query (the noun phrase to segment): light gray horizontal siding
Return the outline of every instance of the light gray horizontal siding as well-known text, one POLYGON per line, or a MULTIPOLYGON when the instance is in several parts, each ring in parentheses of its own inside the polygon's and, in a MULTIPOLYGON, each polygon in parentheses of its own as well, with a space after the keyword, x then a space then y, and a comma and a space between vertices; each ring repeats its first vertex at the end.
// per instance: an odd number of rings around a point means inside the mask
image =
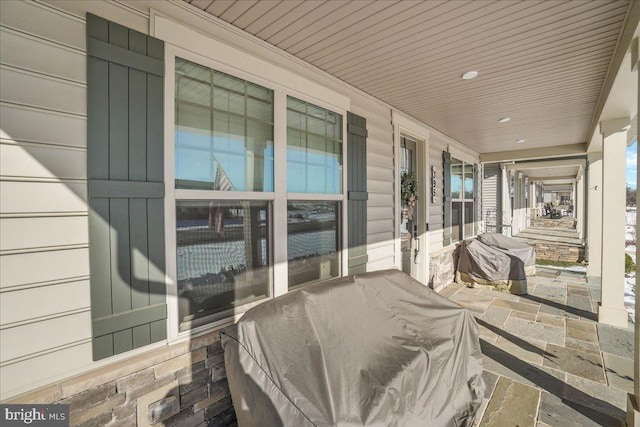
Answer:
POLYGON ((7 291, 14 287, 24 288, 44 283, 68 280, 74 278, 89 276, 88 259, 88 248, 79 248, 77 249, 66 249, 16 254, 2 255, 2 268, 0 274, 0 291, 7 291))
POLYGON ((76 216, 58 216, 14 217, 0 218, 0 228, 2 232, 0 236, 0 253, 23 251, 37 251, 46 248, 64 247, 74 245, 88 245, 88 222, 87 215, 81 213, 76 216))
POLYGON ((84 116, 86 115, 86 85, 11 67, 2 65, 0 69, 0 90, 3 102, 40 108, 84 116))
POLYGON ((14 181, 0 181, 0 201, 2 205, 2 216, 27 213, 32 214, 43 213, 41 214, 70 212, 86 212, 87 187, 86 183, 73 181, 65 182, 14 181))
POLYGON ((499 184, 501 179, 501 169, 498 163, 484 165, 482 188, 482 220, 486 231, 496 232, 501 230, 502 216, 502 203, 499 184))
POLYGON ((79 147, 86 147, 87 134, 86 129, 86 117, 13 104, 0 103, 0 123, 3 134, 0 135, 5 142, 34 142, 57 145, 79 147))
POLYGON ((3 388, 4 396, 9 396, 18 392, 25 392, 37 387, 49 384, 53 378, 59 377, 61 373, 73 372, 84 366, 88 366, 92 363, 91 358, 91 344, 90 339, 78 342, 71 343, 46 352, 42 352, 35 357, 22 358, 2 365, 0 369, 0 383, 14 385, 15 389, 3 388))
MULTIPOLYGON (((84 16, 74 16, 63 11, 33 2, 22 2, 16 1, 6 2, 2 1, 0 5, 0 24, 5 27, 31 35, 56 44, 81 50, 86 50, 86 41, 84 16)), ((57 2, 58 6, 62 6, 62 2, 57 2)))
POLYGON ((0 330, 0 339, 3 343, 1 357, 3 361, 11 361, 29 356, 90 338, 91 334, 90 310, 86 309, 80 313, 66 314, 46 320, 47 328, 42 328, 41 322, 29 323, 17 326, 7 327, 0 330), (50 333, 53 329, 57 333, 50 333))
POLYGON ((49 380, 91 365, 91 325, 90 321, 86 162, 86 84, 85 27, 83 19, 35 2, 13 2, 0 2, 0 171, 0 331, 1 353, 0 378, 3 397, 45 383, 49 380))
POLYGON ((79 180, 85 180, 87 175, 86 160, 86 150, 81 148, 62 147, 60 146, 0 140, 0 169, 4 177, 79 180))
MULTIPOLYGON (((437 251, 443 247, 443 216, 444 212, 443 207, 443 163, 442 159, 443 151, 446 151, 446 145, 442 143, 437 139, 434 138, 430 141, 428 150, 429 164, 428 176, 431 177, 431 169, 434 165, 436 169, 436 198, 435 202, 430 200, 429 209, 429 240, 430 252, 437 251)), ((430 185, 432 178, 429 179, 430 185)))
POLYGON ((86 83, 86 57, 84 51, 49 42, 40 38, 5 28, 0 28, 0 57, 2 63, 10 66, 80 83, 86 83))
POLYGON ((395 245, 394 241, 395 231, 394 211, 395 207, 394 200, 394 158, 393 131, 390 121, 390 110, 363 99, 359 99, 357 104, 352 107, 353 112, 366 118, 368 135, 367 144, 367 187, 369 195, 368 206, 367 241, 369 259, 367 269, 371 271, 389 268, 395 266, 395 245))
POLYGON ((27 322, 37 319, 59 316, 60 314, 79 310, 90 310, 89 284, 87 279, 77 280, 50 285, 33 287, 24 289, 19 292, 5 292, 0 299, 0 323, 5 326, 10 326, 27 322), (20 307, 20 310, 13 310, 12 307, 20 307))

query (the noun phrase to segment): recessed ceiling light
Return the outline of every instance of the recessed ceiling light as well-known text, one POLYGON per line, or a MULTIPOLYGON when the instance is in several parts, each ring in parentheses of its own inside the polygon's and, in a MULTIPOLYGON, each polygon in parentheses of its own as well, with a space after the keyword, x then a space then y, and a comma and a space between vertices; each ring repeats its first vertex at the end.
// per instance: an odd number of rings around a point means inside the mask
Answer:
POLYGON ((509 117, 505 117, 500 119, 499 118, 499 123, 505 123, 510 121, 512 119, 509 117))
POLYGON ((472 70, 474 71, 469 71, 465 72, 462 76, 462 79, 468 80, 476 78, 478 75, 479 74, 478 71, 472 70))
POLYGON ((521 143, 525 142, 525 139, 518 139, 517 138, 516 143, 521 143))

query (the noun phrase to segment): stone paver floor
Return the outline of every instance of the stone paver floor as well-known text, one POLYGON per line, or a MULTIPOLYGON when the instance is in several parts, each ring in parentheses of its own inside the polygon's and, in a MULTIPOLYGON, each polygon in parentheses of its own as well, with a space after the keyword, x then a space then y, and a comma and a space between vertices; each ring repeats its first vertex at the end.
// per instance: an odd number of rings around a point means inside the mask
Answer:
POLYGON ((517 296, 498 292, 479 287, 469 288, 453 283, 439 293, 467 308, 475 317, 480 328, 480 340, 483 352, 484 376, 487 387, 484 400, 474 426, 518 426, 522 427, 569 426, 620 426, 626 412, 626 394, 633 390, 633 330, 616 328, 596 323, 596 313, 600 287, 598 283, 587 283, 584 275, 561 270, 538 267, 537 275, 528 279, 528 295, 517 296))

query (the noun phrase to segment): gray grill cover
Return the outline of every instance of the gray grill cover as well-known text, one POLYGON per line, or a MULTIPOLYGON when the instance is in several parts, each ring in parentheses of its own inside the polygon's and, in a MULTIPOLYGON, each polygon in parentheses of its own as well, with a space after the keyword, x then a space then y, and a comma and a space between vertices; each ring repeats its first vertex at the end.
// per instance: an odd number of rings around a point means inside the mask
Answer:
POLYGON ((224 330, 221 335, 229 386, 240 426, 319 426, 342 425, 419 426, 470 426, 483 397, 482 361, 478 326, 469 312, 399 271, 389 270, 342 278, 304 288, 263 303, 249 310, 237 324, 224 330))
POLYGON ((481 235, 476 239, 463 241, 458 262, 455 278, 458 283, 473 287, 477 284, 489 286, 494 289, 520 295, 527 293, 527 275, 535 274, 535 249, 527 244, 499 234, 490 233, 481 235))
MULTIPOLYGON (((528 244, 498 233, 486 233, 478 236, 478 239, 484 243, 495 248, 502 249, 516 256, 523 261, 525 268, 532 267, 535 269, 536 256, 534 247, 528 244)), ((526 274, 534 274, 528 272, 526 274)))

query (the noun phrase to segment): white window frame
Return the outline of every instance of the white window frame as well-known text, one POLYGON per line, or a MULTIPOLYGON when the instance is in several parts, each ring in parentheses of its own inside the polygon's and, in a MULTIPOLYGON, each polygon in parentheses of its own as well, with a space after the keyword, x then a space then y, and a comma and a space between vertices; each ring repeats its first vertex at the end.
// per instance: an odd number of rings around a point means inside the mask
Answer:
MULTIPOLYGON (((465 173, 467 168, 470 167, 472 171, 472 178, 474 178, 473 189, 472 188, 473 194, 471 199, 463 197, 455 198, 451 197, 451 226, 453 230, 453 202, 462 202, 462 208, 461 223, 460 225, 462 232, 459 240, 455 240, 451 237, 451 244, 455 244, 460 242, 463 240, 476 236, 478 229, 477 221, 473 220, 473 232, 470 236, 465 235, 465 203, 469 202, 473 203, 473 212, 475 212, 477 208, 475 199, 477 196, 475 193, 477 184, 475 181, 475 175, 473 171, 475 164, 452 156, 452 159, 459 161, 462 166, 462 181, 461 185, 460 196, 464 196, 465 192, 465 173)), ((449 173, 451 179, 453 176, 453 172, 449 173)), ((454 164, 453 161, 449 167, 452 168, 454 164)), ((450 185, 450 189, 452 189, 452 185, 450 185)))
POLYGON ((232 324, 248 309, 266 300, 288 292, 288 263, 286 239, 278 238, 287 235, 287 200, 340 201, 340 276, 348 272, 347 175, 347 112, 350 106, 350 98, 279 66, 229 46, 160 15, 154 15, 155 36, 165 41, 165 130, 164 134, 165 164, 165 212, 167 307, 167 338, 169 342, 176 342, 232 324), (273 90, 274 96, 274 192, 227 192, 208 190, 175 190, 175 57, 181 58, 273 90), (271 252, 272 287, 268 298, 235 308, 232 316, 184 331, 179 331, 180 320, 178 312, 177 281, 176 200, 202 200, 206 199, 227 200, 256 199, 272 201, 272 236, 270 244, 271 252), (342 115, 343 140, 342 151, 343 166, 342 173, 342 194, 287 193, 286 155, 287 151, 287 95, 342 115), (208 56, 206 52, 216 52, 215 58, 208 56), (193 52, 196 45, 199 52, 193 52))

